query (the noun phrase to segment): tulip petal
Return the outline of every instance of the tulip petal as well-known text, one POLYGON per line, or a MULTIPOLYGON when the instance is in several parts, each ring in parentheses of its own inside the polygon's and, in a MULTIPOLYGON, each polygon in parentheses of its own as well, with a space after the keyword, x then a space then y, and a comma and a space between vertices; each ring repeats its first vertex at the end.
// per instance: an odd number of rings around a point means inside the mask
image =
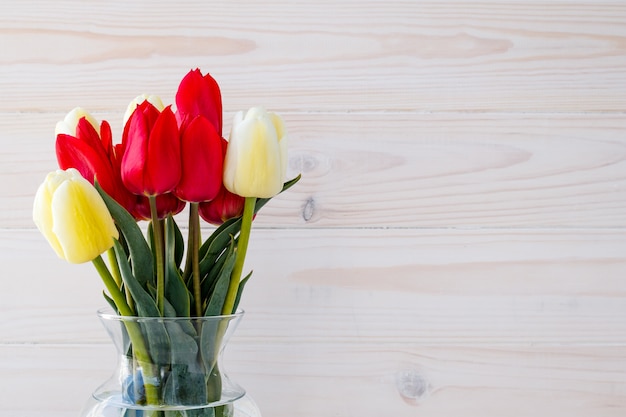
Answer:
POLYGON ((166 107, 161 113, 152 104, 146 101, 140 104, 132 114, 124 129, 121 149, 123 153, 121 164, 122 181, 131 192, 138 195, 152 196, 167 193, 173 190, 180 179, 180 141, 176 119, 170 107, 166 107))
POLYGON ((278 141, 277 133, 272 120, 263 109, 254 108, 248 111, 243 121, 240 114, 236 115, 226 156, 224 174, 224 183, 228 190, 243 197, 270 198, 280 192, 283 182, 281 152, 278 141))
MULTIPOLYGON (((175 215, 181 212, 185 208, 186 203, 178 198, 173 193, 168 193, 156 196, 157 216, 159 219, 163 219, 170 215, 175 215)), ((151 215, 150 206, 148 198, 144 196, 136 196, 137 198, 133 212, 134 212, 135 218, 142 220, 151 220, 151 215)))
POLYGON ((104 148, 101 141, 97 130, 85 117, 79 119, 76 128, 76 132, 75 136, 88 144, 95 149, 101 148, 104 153, 104 148))
POLYGON ((160 97, 153 95, 142 94, 136 97, 130 102, 128 106, 123 117, 123 125, 125 125, 137 107, 146 102, 150 103, 153 106, 159 111, 163 110, 165 106, 164 106, 160 97))
POLYGON ((212 123, 218 133, 221 134, 222 126, 222 104, 220 88, 215 79, 208 74, 202 76, 200 70, 196 69, 191 71, 182 79, 176 94, 176 103, 179 122, 183 122, 183 119, 191 120, 200 114, 212 123))
POLYGON ((196 116, 185 129, 181 139, 182 173, 181 179, 174 193, 180 198, 186 201, 195 202, 208 201, 214 199, 222 185, 223 160, 222 139, 210 122, 204 116, 196 116))
POLYGON ((112 133, 110 125, 107 121, 103 120, 100 127, 100 135, 101 143, 108 158, 111 162, 114 158, 114 149, 112 141, 112 133))
POLYGON ((38 229, 44 236, 58 256, 64 259, 64 253, 62 247, 52 229, 53 227, 53 221, 52 212, 50 209, 52 202, 52 197, 54 190, 49 180, 51 178, 51 174, 49 174, 45 181, 40 185, 36 193, 33 209, 33 219, 38 229))
POLYGON ((287 134, 285 124, 283 119, 278 114, 274 113, 269 113, 270 116, 275 127, 279 143, 281 166, 281 184, 285 181, 287 169, 288 159, 288 145, 287 134))
POLYGON ((223 186, 222 186, 216 197, 210 201, 199 204, 199 212, 201 217, 206 221, 214 225, 220 225, 229 219, 241 216, 243 213, 245 199, 238 195, 231 193, 223 186))
POLYGON ((55 191, 51 202, 51 211, 54 222, 52 230, 62 248, 65 259, 71 263, 84 263, 92 260, 113 246, 113 238, 118 238, 119 236, 110 214, 104 202, 93 186, 81 178, 73 178, 62 183, 55 191))
POLYGON ((59 167, 63 169, 76 168, 84 178, 94 185, 96 180, 108 194, 125 207, 130 208, 131 193, 123 186, 120 175, 120 164, 113 147, 110 125, 104 120, 100 125, 100 135, 85 118, 81 118, 78 123, 76 131, 77 136, 64 134, 57 135, 56 146, 56 154, 59 167))
POLYGON ((121 164, 121 175, 123 183, 133 194, 144 194, 144 184, 143 171, 146 164, 147 156, 148 128, 143 112, 137 109, 132 115, 126 125, 123 145, 124 149, 124 153, 121 164))
POLYGON ((79 122, 82 118, 86 119, 88 123, 92 125, 94 129, 98 129, 98 123, 92 115, 84 109, 79 107, 77 107, 68 112, 64 119, 56 124, 55 131, 55 135, 62 134, 66 134, 74 136, 77 136, 76 130, 79 122))
POLYGON ((71 168, 65 171, 59 170, 49 173, 44 182, 37 191, 33 208, 33 218, 38 228, 46 238, 59 257, 73 263, 80 263, 92 260, 108 249, 113 246, 113 239, 119 237, 118 232, 104 202, 94 187, 86 180, 80 174, 76 169, 71 168))
POLYGON ((144 169, 144 188, 148 195, 164 194, 173 190, 180 180, 181 174, 180 141, 177 123, 174 114, 168 106, 159 116, 153 126, 149 136, 147 157, 144 169))
POLYGON ((101 145, 97 145, 100 150, 77 138, 62 134, 57 137, 56 149, 58 164, 61 169, 76 168, 81 174, 86 179, 93 184, 97 174, 98 180, 103 186, 108 193, 114 191, 113 183, 114 176, 111 165, 101 145))

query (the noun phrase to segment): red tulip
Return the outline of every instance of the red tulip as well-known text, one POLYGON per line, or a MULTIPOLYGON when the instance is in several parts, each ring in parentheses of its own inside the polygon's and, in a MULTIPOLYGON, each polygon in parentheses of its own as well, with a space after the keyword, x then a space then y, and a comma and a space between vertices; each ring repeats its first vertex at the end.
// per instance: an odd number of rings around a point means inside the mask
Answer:
POLYGON ((84 115, 78 119, 73 129, 73 121, 68 122, 68 116, 64 122, 60 122, 62 128, 58 130, 56 145, 56 154, 59 167, 64 170, 71 168, 77 169, 83 177, 93 184, 97 180, 103 190, 128 210, 132 205, 133 196, 123 185, 118 167, 118 162, 112 144, 112 134, 108 122, 104 121, 100 124, 100 134, 96 130, 93 119, 86 112, 82 111, 84 115))
POLYGON ((207 222, 215 225, 219 225, 232 218, 239 217, 243 214, 244 202, 245 201, 244 197, 239 196, 230 192, 222 185, 217 196, 213 200, 199 204, 199 215, 207 222))
MULTIPOLYGON (((229 219, 241 216, 243 213, 245 198, 230 192, 226 188, 221 180, 218 194, 211 201, 205 202, 199 204, 199 215, 207 222, 215 225, 219 225, 229 219)), ((225 156, 228 143, 224 138, 221 139, 222 151, 222 155, 225 156)))
MULTIPOLYGON (((169 215, 175 215, 181 212, 184 208, 186 204, 171 193, 156 196, 157 216, 159 219, 163 219, 169 215)), ((151 220, 151 212, 148 198, 144 196, 133 196, 136 197, 133 213, 134 217, 138 220, 151 220)))
POLYGON ((135 194, 149 196, 164 194, 172 191, 179 182, 181 175, 180 144, 179 132, 175 116, 168 105, 161 113, 150 103, 146 101, 139 105, 133 113, 125 126, 122 141, 124 153, 121 163, 121 175, 123 182, 128 189, 135 194))
POLYGON ((222 105, 220 88, 216 81, 208 74, 203 76, 199 69, 191 71, 182 79, 176 94, 177 118, 180 125, 186 124, 185 119, 189 121, 199 115, 203 116, 214 125, 216 132, 221 135, 222 131, 222 105))
POLYGON ((184 128, 181 139, 182 169, 182 177, 173 193, 180 199, 191 202, 200 202, 212 200, 217 194, 222 184, 223 160, 222 138, 211 123, 204 117, 200 115, 193 118, 184 128))
MULTIPOLYGON (((156 196, 157 214, 159 219, 163 219, 169 214, 176 215, 185 208, 185 202, 180 200, 170 193, 156 196)), ((137 221, 142 220, 151 220, 151 216, 149 200, 146 196, 133 194, 126 190, 130 197, 130 202, 125 207, 129 212, 137 221)), ((117 157, 118 165, 113 167, 119 172, 121 171, 120 161, 123 157, 125 149, 123 144, 117 144, 114 148, 117 157)), ((126 188, 122 185, 124 189, 126 188)))

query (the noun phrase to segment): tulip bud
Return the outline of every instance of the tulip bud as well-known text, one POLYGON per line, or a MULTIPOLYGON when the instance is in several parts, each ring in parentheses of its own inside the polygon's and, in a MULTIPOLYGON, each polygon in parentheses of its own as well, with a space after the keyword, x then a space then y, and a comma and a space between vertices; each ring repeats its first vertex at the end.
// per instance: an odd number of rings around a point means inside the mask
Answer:
MULTIPOLYGON (((199 203, 199 214, 208 223, 219 226, 227 220, 236 217, 240 217, 243 213, 245 198, 232 193, 226 189, 220 175, 220 186, 217 195, 209 201, 199 203)), ((222 150, 222 158, 225 158, 228 142, 223 138, 221 138, 222 150)))
POLYGON ((181 81, 175 97, 177 109, 177 118, 180 125, 184 125, 197 116, 201 115, 211 122, 220 136, 222 135, 222 104, 220 88, 215 79, 209 73, 203 76, 199 69, 189 71, 181 81))
POLYGON ((167 193, 172 191, 180 181, 181 173, 180 138, 177 123, 174 115, 169 105, 161 112, 149 102, 143 102, 135 110, 126 124, 123 132, 122 145, 124 152, 121 162, 121 175, 124 185, 133 193, 138 195, 153 196, 167 193))
POLYGON ((110 214, 103 200, 98 192, 88 181, 84 179, 76 169, 71 168, 65 171, 59 170, 49 173, 36 193, 33 210, 33 219, 37 227, 48 241, 59 257, 71 263, 82 263, 91 261, 113 246, 114 242, 119 236, 118 231, 110 214))
POLYGON ((228 145, 224 166, 224 185, 229 191, 244 197, 271 198, 281 191, 286 175, 287 153, 287 140, 284 123, 281 117, 274 113, 268 112, 261 108, 251 108, 244 116, 243 112, 239 112, 235 115, 228 145))
POLYGON ((135 196, 126 189, 121 180, 119 165, 119 159, 112 144, 112 134, 108 122, 104 121, 100 124, 88 113, 80 108, 76 108, 69 113, 64 120, 57 124, 56 154, 58 163, 61 169, 75 168, 80 172, 81 176, 93 184, 97 181, 105 192, 129 211, 135 196))
POLYGON ((231 193, 223 186, 222 186, 216 197, 210 201, 201 203, 199 205, 199 213, 203 220, 211 224, 218 226, 231 218, 240 217, 243 213, 245 199, 238 195, 231 193))
POLYGON ((213 200, 222 186, 223 164, 223 154, 222 139, 210 122, 204 116, 195 116, 184 129, 181 136, 182 173, 181 179, 174 192, 177 197, 187 202, 201 202, 213 200))
POLYGON ((99 124, 91 114, 84 109, 79 107, 76 107, 67 114, 62 121, 57 122, 55 129, 55 136, 60 134, 64 134, 72 136, 77 136, 77 129, 79 122, 84 117, 97 132, 101 126, 99 124))
MULTIPOLYGON (((156 196, 157 217, 160 219, 164 219, 169 215, 175 215, 181 212, 185 208, 186 204, 185 202, 179 199, 171 193, 167 193, 156 196)), ((144 196, 137 195, 136 198, 132 213, 136 220, 151 220, 151 215, 152 215, 148 198, 144 196)))
POLYGON ((141 104, 146 101, 153 105, 158 111, 163 111, 165 107, 160 97, 155 95, 142 94, 134 98, 129 104, 123 117, 123 125, 125 125, 137 107, 141 104))

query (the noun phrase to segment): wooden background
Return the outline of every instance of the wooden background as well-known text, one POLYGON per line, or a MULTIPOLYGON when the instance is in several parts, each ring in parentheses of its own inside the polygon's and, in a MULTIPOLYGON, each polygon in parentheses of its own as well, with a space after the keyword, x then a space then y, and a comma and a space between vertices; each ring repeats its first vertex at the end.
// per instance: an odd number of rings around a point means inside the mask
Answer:
POLYGON ((118 140, 126 104, 139 93, 157 94, 170 103, 180 78, 193 67, 211 72, 222 86, 227 128, 233 112, 260 104, 283 115, 290 132, 290 173, 305 176, 296 188, 273 201, 256 220, 247 267, 256 271, 241 304, 248 312, 225 357, 231 377, 246 387, 267 417, 446 416, 626 416, 626 3, 620 0, 466 1, 219 1, 25 0, 0 3, 0 266, 0 410, 10 417, 75 417, 90 394, 112 371, 116 355, 94 313, 103 305, 100 281, 91 265, 71 266, 58 259, 30 220, 33 194, 47 172, 55 168, 53 125, 77 104, 110 121, 118 140))

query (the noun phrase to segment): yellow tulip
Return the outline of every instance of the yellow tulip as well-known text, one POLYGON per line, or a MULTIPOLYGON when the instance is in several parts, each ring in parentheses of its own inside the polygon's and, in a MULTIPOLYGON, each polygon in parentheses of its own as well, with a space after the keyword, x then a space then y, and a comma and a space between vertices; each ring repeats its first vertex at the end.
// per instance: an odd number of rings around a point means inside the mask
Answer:
POLYGON ((245 197, 270 198, 279 193, 282 189, 286 174, 287 156, 287 139, 284 122, 281 117, 274 113, 257 107, 249 109, 246 114, 239 112, 235 115, 228 144, 224 165, 224 185, 230 192, 245 197))
POLYGON ((142 94, 134 98, 129 104, 127 108, 123 117, 123 126, 125 126, 127 122, 130 118, 137 107, 145 101, 147 101, 153 105, 159 112, 163 111, 165 107, 160 97, 155 95, 142 94))
POLYGON ((76 169, 71 168, 65 171, 59 170, 49 173, 36 193, 33 210, 33 219, 37 227, 48 241, 59 257, 71 263, 84 263, 94 259, 113 246, 114 242, 119 236, 113 220, 103 200, 98 192, 88 181, 84 179, 76 169))
POLYGON ((93 116, 84 109, 79 107, 77 107, 72 110, 65 116, 64 120, 60 121, 56 124, 55 131, 55 136, 58 136, 60 134, 66 134, 72 136, 76 136, 76 130, 79 120, 84 117, 94 128, 98 133, 100 130, 100 125, 93 116))

